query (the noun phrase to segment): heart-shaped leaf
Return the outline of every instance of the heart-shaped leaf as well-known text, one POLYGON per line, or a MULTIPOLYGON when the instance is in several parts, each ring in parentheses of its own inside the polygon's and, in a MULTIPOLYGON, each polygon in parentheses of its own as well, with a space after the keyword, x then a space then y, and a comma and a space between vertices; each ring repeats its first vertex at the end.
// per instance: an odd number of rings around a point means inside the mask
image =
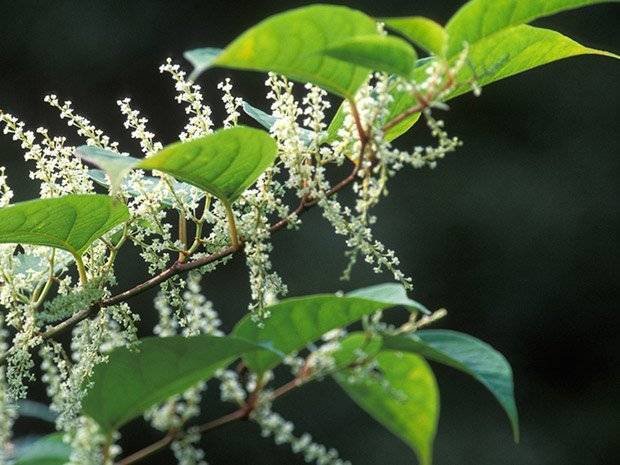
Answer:
POLYGON ((342 41, 359 36, 378 34, 375 21, 363 13, 346 7, 330 5, 315 5, 291 10, 270 17, 244 32, 221 52, 212 62, 213 66, 278 73, 303 82, 311 82, 330 91, 351 99, 358 88, 367 79, 369 68, 354 65, 328 56, 325 52, 329 47, 342 41))
MULTIPOLYGON (((316 295, 286 299, 268 308, 271 314, 260 326, 248 315, 237 324, 232 333, 235 336, 262 344, 286 355, 299 350, 319 338, 328 331, 346 326, 360 319, 364 316, 395 306, 404 306, 413 311, 427 312, 426 308, 405 296, 403 291, 395 289, 403 287, 398 284, 387 284, 380 286, 374 286, 368 291, 360 290, 344 296, 329 294, 316 295)), ((260 351, 244 356, 245 364, 256 372, 263 372, 276 366, 280 360, 276 354, 266 351, 260 351)))
POLYGON ((49 246, 66 250, 75 256, 79 256, 97 239, 113 228, 129 219, 129 213, 126 206, 118 200, 108 196, 92 194, 83 194, 79 195, 69 195, 58 198, 40 199, 22 202, 0 209, 0 243, 14 243, 49 246))
POLYGON ((449 36, 448 45, 448 56, 453 56, 459 53, 465 43, 472 45, 479 40, 503 29, 516 25, 528 23, 538 18, 551 15, 561 11, 604 2, 608 0, 471 0, 464 5, 451 17, 446 26, 446 30, 449 36))
POLYGON ((519 25, 504 29, 492 35, 481 39, 470 46, 468 54, 468 65, 463 67, 457 78, 457 82, 462 84, 449 96, 451 98, 469 91, 471 87, 466 83, 474 78, 482 86, 499 80, 561 59, 588 54, 601 55, 617 58, 619 57, 607 52, 586 47, 567 37, 555 31, 524 25, 519 25))
POLYGON ((96 366, 92 378, 93 385, 88 392, 82 404, 84 413, 94 419, 106 433, 114 431, 152 406, 164 401, 170 397, 183 392, 200 381, 209 379, 219 369, 224 367, 241 355, 258 349, 256 344, 236 338, 201 335, 189 337, 174 336, 170 337, 153 337, 142 339, 136 348, 118 348, 109 353, 109 361, 96 366))
POLYGON ((247 188, 253 184, 263 171, 273 163, 277 154, 277 146, 274 140, 264 131, 248 127, 239 126, 217 131, 202 138, 173 144, 166 147, 155 155, 140 162, 136 167, 161 171, 210 193, 229 204, 238 198, 247 188))
MULTIPOLYGON (((466 43, 468 47, 467 62, 457 77, 457 89, 449 95, 448 99, 470 91, 472 80, 484 85, 560 59, 586 54, 602 55, 617 58, 615 54, 586 47, 555 31, 528 26, 522 23, 563 10, 600 2, 601 0, 472 0, 462 7, 449 22, 445 29, 448 36, 445 56, 454 63, 466 43)), ((394 117, 403 111, 415 105, 417 101, 409 94, 396 90, 393 94, 394 99, 390 109, 390 117, 394 117)), ((426 77, 425 67, 414 70, 414 77, 420 82, 426 77)), ((400 134, 404 133, 411 125, 404 121, 398 125, 400 134)), ((407 18, 387 18, 388 22, 393 20, 397 22, 407 18)), ((394 28, 407 35, 397 24, 394 28)))
MULTIPOLYGON (((347 370, 335 374, 334 378, 343 389, 358 405, 395 435, 409 445, 417 455, 421 465, 430 465, 432 458, 432 448, 439 416, 439 394, 435 378, 430 368, 423 358, 414 354, 386 350, 382 350, 374 357, 379 372, 371 372, 359 375, 347 370)), ((363 347, 366 342, 365 335, 353 334, 342 342, 343 346, 363 347)))
POLYGON ((385 336, 384 341, 384 348, 406 352, 415 352, 431 360, 451 366, 468 374, 483 384, 494 396, 507 413, 511 423, 515 439, 519 437, 518 415, 514 399, 512 370, 507 360, 498 352, 487 344, 469 335, 447 330, 422 330, 407 336, 385 336))

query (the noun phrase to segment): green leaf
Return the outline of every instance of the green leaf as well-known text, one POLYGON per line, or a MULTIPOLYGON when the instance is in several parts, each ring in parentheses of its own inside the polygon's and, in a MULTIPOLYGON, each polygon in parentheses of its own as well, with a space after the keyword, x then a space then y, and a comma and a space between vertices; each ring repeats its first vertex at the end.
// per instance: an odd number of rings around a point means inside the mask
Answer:
POLYGON ((109 196, 92 194, 82 194, 80 195, 68 195, 60 198, 40 199, 22 202, 0 209, 0 243, 14 243, 49 246, 67 250, 75 256, 79 256, 97 239, 113 228, 129 219, 129 212, 124 204, 109 196))
POLYGON ((258 349, 256 345, 250 342, 230 337, 219 337, 202 335, 190 337, 173 336, 169 337, 153 337, 142 339, 136 349, 119 348, 112 351, 109 356, 109 361, 96 366, 92 377, 93 385, 88 392, 82 404, 84 413, 94 419, 106 433, 114 431, 152 406, 162 402, 174 395, 179 394, 200 381, 209 379, 219 369, 224 367, 244 353, 258 349))
POLYGON ((55 433, 43 437, 30 444, 24 445, 17 448, 13 465, 63 465, 70 461, 71 448, 63 442, 61 433, 55 433))
POLYGON ((472 45, 481 39, 501 30, 513 26, 530 22, 538 18, 546 16, 562 11, 603 2, 609 0, 471 0, 460 8, 447 23, 446 28, 449 36, 448 47, 448 56, 452 57, 460 52, 465 42, 472 45))
POLYGON ((325 50, 326 55, 352 64, 361 66, 376 71, 381 71, 409 78, 417 58, 415 50, 403 40, 392 36, 382 36, 374 34, 349 38, 329 46, 325 50))
MULTIPOLYGON (((354 401, 371 416, 411 447, 418 457, 421 465, 430 465, 432 458, 432 447, 436 431, 439 414, 439 394, 435 378, 430 368, 423 358, 413 354, 382 350, 375 358, 380 373, 371 372, 362 377, 347 371, 334 375, 335 380, 354 401)), ((358 344, 362 344, 361 335, 353 335, 358 344)), ((346 339, 343 344, 351 344, 346 339)))
POLYGON ((105 171, 110 181, 110 193, 114 195, 119 193, 122 180, 130 170, 134 168, 141 160, 127 155, 123 155, 103 148, 87 145, 76 147, 75 155, 83 160, 96 166, 105 171))
POLYGON ((220 48, 216 48, 207 47, 186 51, 183 55, 192 65, 194 68, 192 72, 189 76, 189 80, 195 81, 197 77, 210 67, 213 63, 213 62, 222 51, 220 48))
MULTIPOLYGON (((480 40, 473 44, 469 48, 467 64, 462 68, 457 77, 458 87, 448 96, 448 100, 470 91, 470 82, 475 79, 478 84, 483 85, 565 58, 587 54, 601 55, 618 58, 615 54, 586 47, 555 31, 524 25, 520 25, 504 29, 480 40)), ((395 100, 390 109, 390 119, 415 104, 413 97, 403 92, 396 92, 394 96, 395 100)), ((424 68, 413 71, 421 80, 425 74, 424 68)), ((402 122, 398 125, 400 134, 408 128, 402 122)))
POLYGON ((324 50, 342 41, 360 36, 378 34, 375 21, 361 12, 346 7, 329 5, 315 5, 291 10, 270 17, 246 31, 225 48, 221 54, 212 62, 213 66, 278 73, 303 82, 311 82, 327 90, 351 99, 357 90, 367 79, 369 69, 338 60, 327 55, 324 50))
POLYGON ((512 370, 507 360, 498 352, 489 345, 469 335, 447 330, 421 330, 407 336, 384 336, 384 348, 406 352, 415 352, 431 360, 448 365, 468 374, 483 384, 494 396, 506 412, 510 420, 516 442, 519 436, 518 415, 514 397, 513 379, 512 370))
MULTIPOLYGON (((243 109, 245 113, 265 128, 269 130, 277 122, 277 118, 253 106, 246 102, 243 102, 243 109)), ((300 140, 307 146, 318 140, 315 132, 304 128, 300 128, 299 135, 300 140)), ((325 137, 325 134, 321 133, 318 138, 319 142, 325 137)))
MULTIPOLYGON (((249 314, 235 326, 232 335, 259 343, 285 355, 300 350, 308 344, 318 339, 325 333, 333 329, 344 327, 360 319, 364 316, 395 306, 403 305, 411 310, 424 312, 425 308, 413 300, 404 300, 391 286, 400 286, 395 284, 384 287, 383 293, 377 290, 364 297, 362 290, 360 296, 351 295, 341 296, 330 294, 322 294, 286 299, 267 308, 272 314, 260 325, 253 321, 249 314)), ((244 359, 248 367, 259 373, 270 369, 278 364, 279 359, 274 353, 265 351, 245 355, 244 359)))
POLYGON ((415 44, 433 54, 440 56, 444 56, 448 43, 448 33, 441 25, 431 19, 420 16, 412 16, 408 17, 402 17, 382 18, 381 21, 385 23, 389 28, 400 33, 415 44))
POLYGON ((469 87, 466 83, 475 77, 479 84, 484 85, 525 71, 551 62, 570 57, 587 54, 603 55, 618 58, 607 52, 585 47, 573 40, 555 31, 523 25, 508 28, 480 40, 470 47, 468 55, 468 66, 464 66, 457 77, 457 81, 464 84, 451 94, 450 98, 469 91, 469 87))
MULTIPOLYGON (((458 88, 447 98, 451 98, 470 91, 470 82, 475 78, 479 84, 487 84, 524 71, 564 58, 585 54, 595 54, 618 58, 615 54, 586 47, 555 31, 531 27, 521 24, 563 10, 600 2, 603 0, 472 0, 465 5, 454 15, 445 28, 448 34, 447 57, 454 61, 462 49, 464 40, 469 44, 468 60, 457 78, 458 88)), ((395 91, 395 100, 392 106, 391 117, 414 105, 415 101, 410 95, 395 91), (397 105, 400 111, 393 110, 397 105)), ((424 68, 413 72, 419 81, 425 78, 424 68)), ((401 129, 408 129, 405 124, 401 129)))
POLYGON ((170 145, 152 157, 143 160, 136 166, 139 168, 152 169, 167 173, 182 181, 187 182, 219 198, 225 202, 231 203, 256 181, 260 174, 274 162, 277 154, 277 147, 275 142, 265 131, 241 126, 219 130, 202 138, 170 145))

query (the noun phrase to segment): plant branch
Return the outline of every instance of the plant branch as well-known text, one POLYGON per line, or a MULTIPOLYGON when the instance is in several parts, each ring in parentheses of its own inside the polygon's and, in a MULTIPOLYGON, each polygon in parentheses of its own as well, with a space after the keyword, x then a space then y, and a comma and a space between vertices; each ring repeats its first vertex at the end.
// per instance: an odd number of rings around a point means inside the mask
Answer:
POLYGON ((118 462, 116 462, 116 465, 129 465, 135 463, 144 459, 152 455, 162 449, 166 447, 174 441, 179 435, 179 431, 171 430, 168 434, 161 439, 130 455, 122 459, 118 462))
MULTIPOLYGON (((74 314, 69 318, 49 328, 40 335, 43 340, 51 338, 66 331, 76 324, 94 314, 103 308, 121 303, 158 285, 174 276, 215 262, 233 254, 243 248, 243 242, 238 240, 236 245, 232 245, 212 254, 194 260, 182 262, 177 259, 171 266, 155 276, 129 289, 94 304, 74 314)), ((325 197, 334 195, 352 183, 356 178, 359 166, 355 165, 351 173, 326 192, 325 197)), ((302 200, 293 214, 300 215, 317 204, 317 199, 307 200, 302 200)), ((269 232, 274 233, 284 228, 290 223, 292 216, 277 221, 271 227, 269 232)), ((7 355, 0 355, 0 364, 5 361, 7 355)))

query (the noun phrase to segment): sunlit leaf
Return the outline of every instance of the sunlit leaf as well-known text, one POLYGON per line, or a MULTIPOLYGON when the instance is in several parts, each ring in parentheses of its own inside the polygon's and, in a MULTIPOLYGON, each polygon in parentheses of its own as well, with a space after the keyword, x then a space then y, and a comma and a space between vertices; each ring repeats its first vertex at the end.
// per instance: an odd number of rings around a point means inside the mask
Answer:
MULTIPOLYGON (((335 374, 334 378, 343 389, 358 405, 395 435, 408 444, 417 455, 421 465, 430 465, 432 458, 432 447, 436 431, 439 414, 439 395, 436 380, 430 368, 422 357, 409 353, 404 353, 388 350, 382 350, 374 358, 377 363, 378 372, 373 371, 360 375, 348 370, 335 374)), ((351 339, 343 341, 343 345, 364 345, 364 335, 354 334, 351 339)))
POLYGON ((128 220, 129 214, 126 206, 119 201, 109 196, 92 194, 68 195, 60 198, 40 199, 22 202, 0 209, 0 243, 14 243, 49 246, 67 250, 75 256, 79 256, 97 239, 116 226, 128 220))
MULTIPOLYGON (((504 29, 480 40, 470 46, 468 50, 467 63, 457 76, 457 88, 446 98, 448 100, 471 90, 471 82, 475 81, 480 85, 485 85, 510 76, 562 59, 585 54, 603 55, 617 58, 616 55, 583 46, 571 39, 555 31, 524 25, 520 25, 504 29)), ((403 92, 396 92, 390 110, 391 118, 416 104, 412 96, 403 92)), ((425 73, 423 68, 414 72, 420 80, 424 79, 425 73)))
POLYGON ((469 335, 447 330, 421 330, 407 336, 385 336, 384 341, 384 348, 406 352, 415 352, 431 360, 451 366, 468 374, 483 384, 494 396, 507 413, 511 423, 515 439, 519 437, 518 415, 514 399, 512 370, 507 359, 489 345, 469 335))
MULTIPOLYGON (((343 327, 356 321, 367 315, 395 306, 404 306, 413 311, 426 312, 425 308, 413 300, 408 299, 404 300, 402 294, 394 290, 395 284, 389 284, 365 294, 359 290, 360 296, 350 295, 341 296, 330 294, 323 294, 286 299, 267 308, 271 314, 260 326, 248 315, 236 325, 232 334, 238 337, 265 345, 285 355, 300 350, 308 344, 318 339, 325 333, 333 329, 343 327)), ((263 372, 277 365, 279 358, 273 352, 261 351, 244 356, 247 366, 258 372, 263 372)))
POLYGON ((609 0, 471 0, 460 8, 447 23, 446 28, 449 36, 448 47, 448 56, 454 56, 462 49, 464 42, 473 45, 479 40, 505 28, 530 22, 538 18, 550 15, 562 11, 604 2, 609 0))
POLYGON ((170 174, 177 179, 191 184, 229 203, 233 201, 255 182, 262 172, 274 162, 277 152, 276 142, 264 131, 252 128, 238 126, 232 128, 219 130, 202 138, 173 144, 168 146, 152 157, 142 160, 137 166, 138 168, 153 169, 170 174))
POLYGON ((381 20, 390 28, 400 33, 417 45, 433 54, 441 56, 445 55, 448 42, 448 34, 444 28, 439 24, 431 19, 420 16, 412 16, 408 17, 404 17, 382 18, 381 20))
POLYGON ((183 392, 200 381, 209 379, 217 370, 224 367, 244 353, 258 349, 256 345, 240 339, 229 337, 219 337, 202 335, 190 337, 154 337, 142 339, 136 349, 118 348, 110 353, 108 362, 96 365, 92 378, 93 384, 83 402, 83 410, 85 414, 96 420, 104 432, 111 432, 119 428, 128 421, 140 415, 150 407, 164 401, 169 397, 183 392))
POLYGON ((450 97, 461 94, 470 90, 469 81, 475 78, 479 84, 483 85, 562 59, 580 55, 589 54, 618 57, 607 52, 586 47, 555 31, 523 25, 508 28, 480 40, 470 46, 468 54, 468 65, 463 67, 456 80, 462 85, 450 97))
POLYGON ((362 83, 366 80, 369 70, 328 56, 325 52, 329 47, 342 41, 359 36, 378 34, 375 21, 363 13, 346 7, 330 5, 315 5, 291 10, 270 17, 247 30, 224 49, 213 62, 213 66, 252 70, 267 72, 272 71, 303 82, 311 82, 339 95, 351 98, 362 83))

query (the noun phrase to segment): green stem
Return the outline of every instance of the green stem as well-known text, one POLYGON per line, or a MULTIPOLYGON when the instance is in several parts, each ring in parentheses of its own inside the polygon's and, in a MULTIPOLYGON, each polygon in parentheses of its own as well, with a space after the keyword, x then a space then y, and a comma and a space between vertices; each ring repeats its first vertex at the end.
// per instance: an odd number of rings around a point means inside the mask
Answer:
POLYGON ((79 276, 80 282, 83 286, 84 285, 88 282, 88 278, 86 272, 86 270, 81 255, 74 255, 74 256, 79 276))
POLYGON ((179 212, 178 225, 178 238, 182 245, 183 251, 180 251, 178 257, 179 261, 183 262, 186 260, 187 256, 186 252, 188 248, 187 237, 187 222, 185 217, 182 212, 179 212))
POLYGON ((233 248, 238 249, 240 246, 239 240, 238 233, 235 220, 234 213, 231 206, 228 202, 222 202, 226 210, 226 214, 228 222, 229 233, 231 237, 231 244, 233 248))

